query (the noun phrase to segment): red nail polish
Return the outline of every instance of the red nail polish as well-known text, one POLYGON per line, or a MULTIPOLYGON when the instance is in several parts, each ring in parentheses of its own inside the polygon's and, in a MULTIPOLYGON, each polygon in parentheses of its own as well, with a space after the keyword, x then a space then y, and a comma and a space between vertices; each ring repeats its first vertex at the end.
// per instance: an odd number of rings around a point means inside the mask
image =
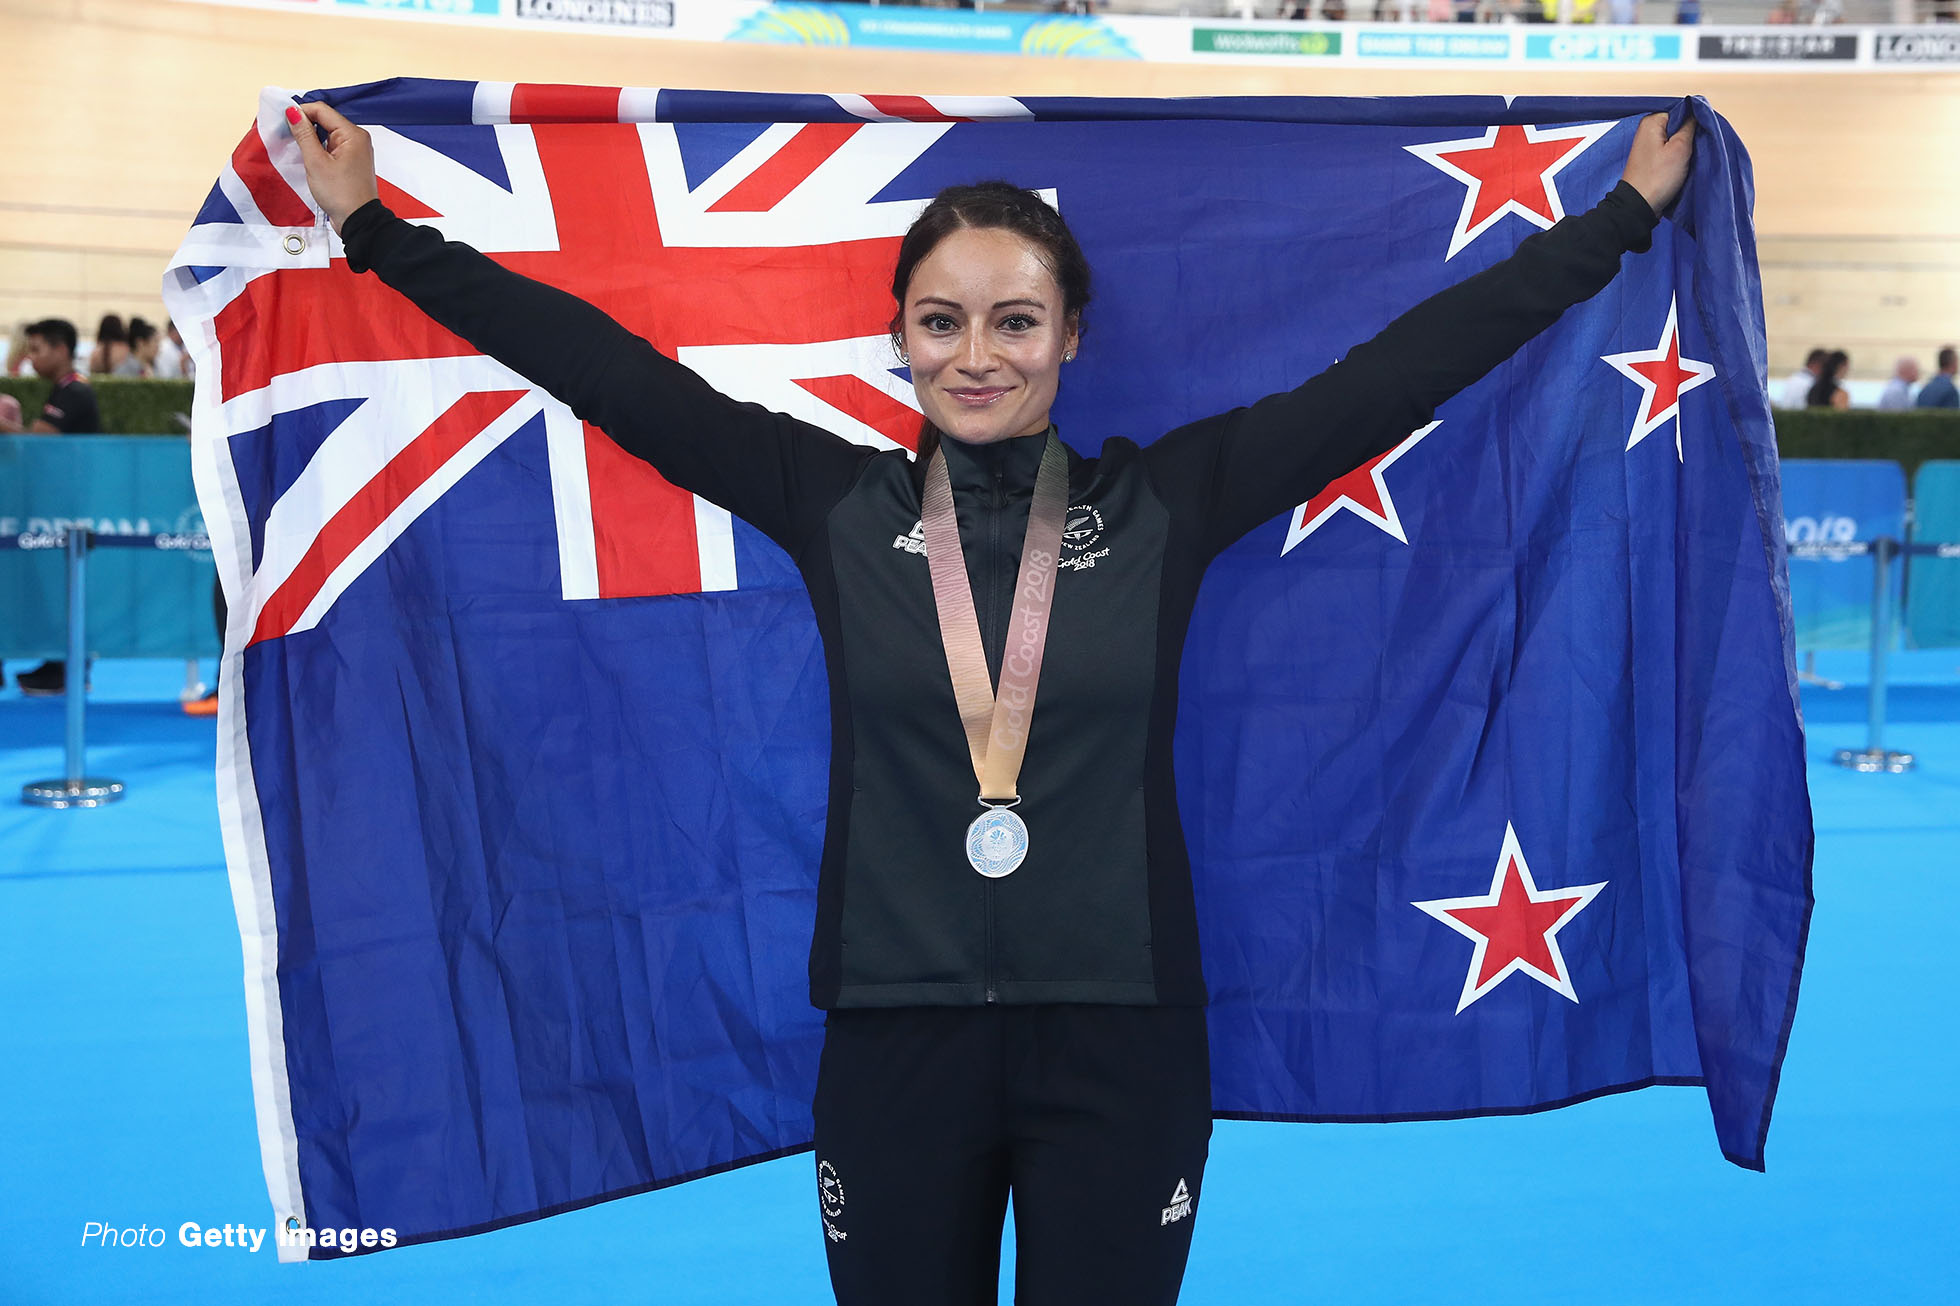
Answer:
POLYGON ((302 121, 303 115, 297 107, 289 106, 286 110, 286 116, 290 124, 297 126, 302 121))

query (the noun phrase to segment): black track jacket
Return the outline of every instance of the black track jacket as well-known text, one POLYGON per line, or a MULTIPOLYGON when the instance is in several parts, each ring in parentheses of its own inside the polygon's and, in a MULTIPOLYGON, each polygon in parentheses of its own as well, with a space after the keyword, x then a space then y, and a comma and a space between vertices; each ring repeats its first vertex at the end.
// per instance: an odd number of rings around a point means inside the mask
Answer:
MULTIPOLYGON (((1419 304, 1338 363, 1293 390, 1175 429, 1148 445, 1110 437, 1092 459, 1070 452, 1069 526, 1017 809, 1031 832, 1027 861, 1001 881, 975 874, 963 851, 978 792, 947 669, 922 541, 920 479, 908 453, 867 449, 788 416, 730 399, 583 300, 526 278, 371 201, 345 221, 343 235, 351 268, 370 269, 441 324, 553 394, 667 479, 757 526, 794 558, 808 587, 828 664, 832 728, 830 795, 810 962, 811 1000, 818 1007, 1061 1003, 1200 1005, 1206 1002, 1189 866, 1173 787, 1172 748, 1182 644, 1207 563, 1235 540, 1401 440, 1435 409, 1614 278, 1623 252, 1647 249, 1655 215, 1624 181, 1595 208, 1525 240, 1510 258, 1419 304)), ((1042 435, 977 446, 944 440, 965 559, 991 668, 997 678, 1042 435)))

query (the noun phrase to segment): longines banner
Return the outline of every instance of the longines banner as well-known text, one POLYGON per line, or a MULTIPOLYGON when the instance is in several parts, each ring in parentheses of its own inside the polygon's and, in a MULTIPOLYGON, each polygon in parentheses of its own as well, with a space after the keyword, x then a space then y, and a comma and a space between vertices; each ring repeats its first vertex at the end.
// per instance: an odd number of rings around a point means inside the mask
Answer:
POLYGON ((1960 64, 1960 30, 1925 29, 1902 31, 1880 31, 1875 34, 1874 57, 1879 64, 1960 64))
MULTIPOLYGON (((604 30, 622 35, 703 42, 1200 63, 1416 67, 1677 68, 1706 63, 1734 73, 1774 72, 1798 66, 1815 71, 1960 69, 1960 30, 1932 28, 1640 27, 1261 22, 1122 14, 1068 15, 987 6, 973 9, 926 9, 903 4, 828 3, 815 0, 305 0, 306 11, 575 31, 604 30)), ((295 12, 295 0, 188 0, 295 12)))

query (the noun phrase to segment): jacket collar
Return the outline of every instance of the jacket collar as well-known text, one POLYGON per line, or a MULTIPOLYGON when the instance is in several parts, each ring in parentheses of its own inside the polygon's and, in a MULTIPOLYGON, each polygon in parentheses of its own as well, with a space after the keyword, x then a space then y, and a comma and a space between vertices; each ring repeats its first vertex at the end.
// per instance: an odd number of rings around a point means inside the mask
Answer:
POLYGON ((955 493, 991 493, 998 473, 1000 484, 1009 491, 1031 492, 1049 436, 1059 436, 1053 423, 1044 432, 981 444, 969 444, 942 434, 940 444, 945 454, 950 482, 955 493))

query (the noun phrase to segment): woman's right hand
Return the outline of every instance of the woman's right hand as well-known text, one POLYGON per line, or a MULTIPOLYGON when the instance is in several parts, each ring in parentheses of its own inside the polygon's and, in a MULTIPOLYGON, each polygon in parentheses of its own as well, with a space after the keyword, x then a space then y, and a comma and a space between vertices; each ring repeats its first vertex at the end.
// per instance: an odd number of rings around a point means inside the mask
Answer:
POLYGON ((325 103, 311 102, 286 109, 287 124, 299 146, 311 195, 338 234, 347 215, 379 196, 370 133, 325 103), (326 144, 322 145, 315 127, 327 130, 326 144))

